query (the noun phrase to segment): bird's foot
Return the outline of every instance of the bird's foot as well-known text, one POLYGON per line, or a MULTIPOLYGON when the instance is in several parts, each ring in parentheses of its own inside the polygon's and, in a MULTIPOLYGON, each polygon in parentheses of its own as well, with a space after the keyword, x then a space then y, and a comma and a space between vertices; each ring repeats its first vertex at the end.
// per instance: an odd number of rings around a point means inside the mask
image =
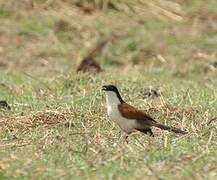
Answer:
POLYGON ((128 144, 129 143, 128 139, 129 135, 126 134, 124 137, 126 143, 128 144))

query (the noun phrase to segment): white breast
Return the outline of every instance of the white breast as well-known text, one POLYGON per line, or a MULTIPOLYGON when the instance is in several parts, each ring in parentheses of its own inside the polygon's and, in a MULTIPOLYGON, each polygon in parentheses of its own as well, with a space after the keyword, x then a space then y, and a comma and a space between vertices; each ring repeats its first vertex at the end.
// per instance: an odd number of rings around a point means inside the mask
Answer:
POLYGON ((107 92, 106 94, 107 108, 107 112, 110 119, 119 125, 120 128, 127 133, 131 133, 136 127, 137 125, 136 120, 132 119, 127 119, 123 117, 120 113, 118 109, 118 104, 119 106, 120 102, 115 93, 113 92, 107 92))

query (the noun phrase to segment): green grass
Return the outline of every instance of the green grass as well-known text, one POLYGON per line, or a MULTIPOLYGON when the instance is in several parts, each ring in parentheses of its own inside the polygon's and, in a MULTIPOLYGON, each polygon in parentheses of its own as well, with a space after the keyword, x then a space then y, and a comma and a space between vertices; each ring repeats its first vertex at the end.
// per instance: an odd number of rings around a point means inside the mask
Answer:
MULTIPOLYGON (((177 22, 157 13, 156 9, 142 8, 135 14, 128 9, 124 10, 124 2, 110 1, 120 7, 119 11, 113 9, 101 7, 101 1, 90 1, 97 4, 96 9, 90 14, 86 14, 78 7, 68 1, 63 1, 67 4, 54 1, 50 4, 43 1, 35 1, 34 9, 23 1, 10 3, 0 0, 0 100, 7 100, 11 107, 10 111, 0 109, 0 179, 172 179, 216 179, 217 149, 217 137, 216 120, 209 122, 217 114, 216 90, 217 84, 215 67, 211 65, 216 61, 216 37, 215 28, 210 22, 216 25, 215 17, 216 1, 171 1, 178 4, 185 13, 184 20, 177 22), (154 128, 154 139, 140 133, 132 134, 129 144, 124 143, 123 134, 117 126, 106 117, 105 96, 101 90, 101 86, 106 84, 113 84, 117 85, 126 101, 151 115, 160 122, 187 129, 189 133, 185 136, 181 136, 159 130, 154 128), (76 68, 81 59, 88 54, 97 42, 112 35, 114 36, 96 58, 105 71, 99 74, 90 74, 76 73, 76 68), (144 99, 144 89, 152 87, 161 91, 161 97, 154 99, 144 99), (204 10, 208 11, 207 16, 212 20, 199 20, 197 25, 192 25, 196 20, 190 14, 204 10), (142 17, 139 13, 145 13, 142 17)), ((175 5, 167 11, 173 12, 175 5)), ((199 12, 195 18, 201 17, 199 12)), ((157 6, 159 1, 153 1, 157 6)))
MULTIPOLYGON (((17 117, 21 113, 27 117, 29 113, 34 113, 37 111, 54 110, 60 108, 67 109, 76 115, 71 115, 67 120, 72 122, 74 126, 69 129, 59 124, 47 128, 42 125, 29 130, 23 134, 18 134, 18 139, 12 139, 13 132, 6 132, 3 136, 1 142, 1 165, 3 168, 2 172, 5 177, 26 178, 55 179, 69 179, 73 177, 73 179, 124 178, 131 179, 131 177, 141 178, 158 176, 164 179, 174 179, 177 175, 181 178, 197 178, 201 177, 210 179, 214 179, 215 166, 216 162, 216 128, 214 124, 206 125, 209 119, 214 116, 216 112, 217 104, 214 100, 215 96, 212 89, 206 87, 202 82, 206 82, 206 78, 202 77, 198 80, 195 78, 193 82, 188 79, 180 79, 175 77, 170 73, 166 73, 164 69, 158 69, 158 72, 151 72, 131 69, 128 73, 118 77, 114 74, 116 71, 110 70, 105 74, 95 76, 89 75, 80 75, 73 73, 67 76, 56 76, 55 81, 48 78, 37 78, 37 80, 31 79, 22 73, 10 75, 2 73, 1 83, 5 83, 4 79, 7 79, 8 86, 20 87, 17 93, 19 94, 10 95, 11 93, 1 87, 1 97, 5 97, 13 106, 11 112, 1 112, 2 116, 6 116, 17 117), (108 122, 105 112, 105 98, 100 89, 101 85, 111 83, 117 84, 126 100, 132 104, 146 110, 150 113, 157 119, 163 123, 165 119, 168 124, 175 125, 182 123, 183 127, 189 130, 189 135, 183 137, 173 135, 175 134, 154 130, 157 137, 153 138, 139 134, 132 135, 128 145, 124 143, 119 129, 112 123, 108 122), (145 101, 139 93, 143 88, 151 85, 155 87, 161 87, 164 103, 173 108, 178 108, 177 112, 164 106, 156 113, 152 113, 149 109, 151 101, 145 101), (188 99, 183 99, 183 92, 187 92, 190 87, 188 99), (17 104, 28 104, 30 107, 23 107, 17 104), (167 137, 167 147, 164 147, 165 141, 167 137), (22 143, 28 144, 20 147, 18 146, 22 143), (186 115, 187 111, 192 115, 186 115)), ((151 104, 151 107, 158 108, 155 104, 151 104)))

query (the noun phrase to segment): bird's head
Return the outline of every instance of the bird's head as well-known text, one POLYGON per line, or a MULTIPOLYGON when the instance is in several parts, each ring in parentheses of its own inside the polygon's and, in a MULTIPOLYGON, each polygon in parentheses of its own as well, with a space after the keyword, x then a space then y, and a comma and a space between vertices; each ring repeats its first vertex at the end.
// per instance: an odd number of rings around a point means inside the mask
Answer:
POLYGON ((116 86, 112 85, 104 85, 103 87, 102 85, 102 90, 106 92, 107 96, 111 99, 119 99, 117 100, 121 103, 124 103, 123 99, 122 99, 118 90, 116 86))
POLYGON ((102 85, 102 90, 105 91, 111 91, 117 93, 118 91, 117 87, 113 85, 104 85, 103 87, 102 85))

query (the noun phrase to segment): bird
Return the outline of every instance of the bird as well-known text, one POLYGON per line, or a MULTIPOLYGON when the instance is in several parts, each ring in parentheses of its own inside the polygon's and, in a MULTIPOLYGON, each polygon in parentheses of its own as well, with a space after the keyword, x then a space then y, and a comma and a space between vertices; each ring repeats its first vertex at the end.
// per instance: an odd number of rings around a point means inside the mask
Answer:
POLYGON ((128 143, 128 138, 131 133, 137 131, 139 131, 145 134, 149 134, 152 138, 154 135, 151 128, 154 127, 160 128, 160 129, 175 132, 173 133, 187 134, 187 132, 172 126, 167 126, 160 123, 155 120, 150 116, 142 111, 126 103, 122 98, 117 87, 113 85, 104 85, 103 87, 102 85, 102 90, 106 92, 106 100, 107 112, 109 119, 115 122, 119 126, 121 130, 125 132, 125 136, 124 136, 127 143, 128 143))
POLYGON ((0 100, 0 108, 7 110, 11 110, 11 108, 7 102, 8 101, 2 100, 0 100))

